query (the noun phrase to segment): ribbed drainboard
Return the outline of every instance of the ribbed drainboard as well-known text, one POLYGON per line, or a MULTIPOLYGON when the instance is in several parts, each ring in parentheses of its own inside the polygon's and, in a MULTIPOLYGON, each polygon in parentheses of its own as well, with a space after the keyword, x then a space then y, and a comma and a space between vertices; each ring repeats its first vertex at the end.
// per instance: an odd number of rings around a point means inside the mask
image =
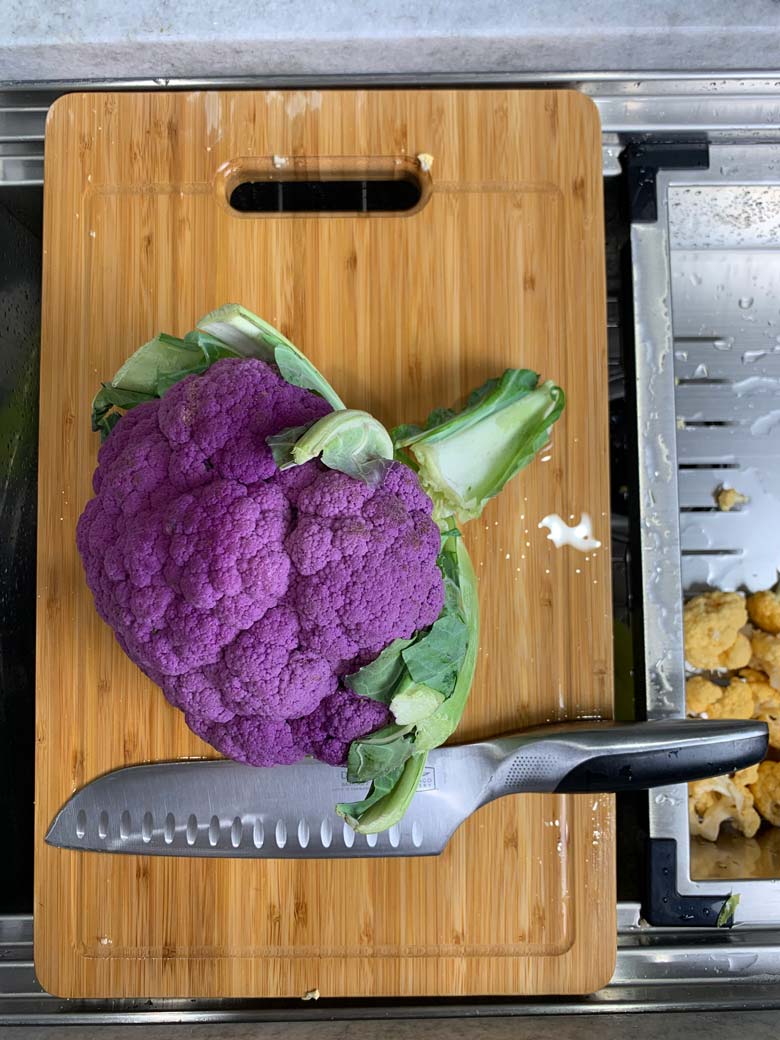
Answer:
POLYGON ((683 587, 687 593, 705 588, 767 588, 775 583, 780 562, 780 539, 776 536, 780 513, 780 228, 780 186, 712 186, 670 187, 669 202, 678 463, 683 587), (719 510, 715 496, 720 487, 731 487, 748 496, 749 502, 728 512, 719 510))

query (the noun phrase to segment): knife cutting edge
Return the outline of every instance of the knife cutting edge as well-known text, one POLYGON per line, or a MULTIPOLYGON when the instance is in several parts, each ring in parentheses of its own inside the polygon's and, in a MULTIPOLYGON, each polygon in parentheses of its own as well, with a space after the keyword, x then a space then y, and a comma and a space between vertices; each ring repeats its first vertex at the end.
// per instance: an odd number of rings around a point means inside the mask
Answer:
POLYGON ((347 783, 346 770, 314 761, 262 769, 226 760, 190 760, 124 767, 97 778, 76 792, 56 815, 45 838, 48 844, 62 848, 121 853, 191 857, 263 858, 336 858, 435 855, 441 853, 455 830, 478 808, 501 796, 528 792, 605 793, 667 785, 729 773, 764 759, 768 744, 767 725, 753 721, 671 719, 643 723, 579 722, 551 725, 477 743, 437 749, 431 753, 417 791, 402 822, 381 834, 358 835, 335 811, 335 803, 356 798, 354 784, 347 783))

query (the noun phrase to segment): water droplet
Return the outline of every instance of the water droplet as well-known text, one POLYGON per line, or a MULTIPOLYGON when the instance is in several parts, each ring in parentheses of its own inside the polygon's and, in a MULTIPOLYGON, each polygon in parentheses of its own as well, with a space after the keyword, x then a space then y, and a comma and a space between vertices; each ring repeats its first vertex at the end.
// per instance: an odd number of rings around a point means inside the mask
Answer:
POLYGON ((713 341, 713 345, 716 350, 723 351, 729 351, 732 349, 734 342, 734 337, 730 336, 725 338, 718 338, 713 341))
POLYGON ((761 416, 752 423, 750 429, 751 434, 755 436, 766 436, 775 431, 780 423, 780 410, 775 409, 768 412, 761 416))
POLYGON ((738 302, 740 309, 746 310, 752 308, 754 301, 753 297, 746 296, 740 298, 738 302))
POLYGON ((764 350, 747 350, 742 354, 741 358, 742 364, 751 364, 765 357, 768 351, 764 350))

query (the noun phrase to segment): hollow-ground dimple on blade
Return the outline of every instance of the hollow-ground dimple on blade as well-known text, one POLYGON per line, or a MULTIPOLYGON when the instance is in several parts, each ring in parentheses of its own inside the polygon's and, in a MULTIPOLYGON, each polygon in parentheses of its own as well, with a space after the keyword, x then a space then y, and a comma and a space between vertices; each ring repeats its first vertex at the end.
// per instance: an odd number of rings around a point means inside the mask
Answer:
POLYGON ((335 813, 335 803, 360 798, 363 790, 347 783, 345 770, 309 761, 292 766, 259 769, 227 761, 173 762, 123 768, 98 778, 74 794, 56 816, 45 838, 49 844, 64 848, 149 855, 252 858, 315 858, 429 855, 440 853, 453 830, 473 808, 460 805, 444 785, 445 761, 433 759, 402 823, 379 835, 358 835, 335 813))

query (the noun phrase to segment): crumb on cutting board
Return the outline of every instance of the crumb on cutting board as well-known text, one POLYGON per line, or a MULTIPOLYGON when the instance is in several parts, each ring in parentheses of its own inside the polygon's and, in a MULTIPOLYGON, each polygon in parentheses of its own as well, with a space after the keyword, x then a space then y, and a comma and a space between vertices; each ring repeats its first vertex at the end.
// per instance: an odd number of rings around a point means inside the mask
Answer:
POLYGON ((319 989, 315 987, 315 988, 306 991, 301 999, 304 1001, 316 1000, 320 999, 320 993, 319 989))

